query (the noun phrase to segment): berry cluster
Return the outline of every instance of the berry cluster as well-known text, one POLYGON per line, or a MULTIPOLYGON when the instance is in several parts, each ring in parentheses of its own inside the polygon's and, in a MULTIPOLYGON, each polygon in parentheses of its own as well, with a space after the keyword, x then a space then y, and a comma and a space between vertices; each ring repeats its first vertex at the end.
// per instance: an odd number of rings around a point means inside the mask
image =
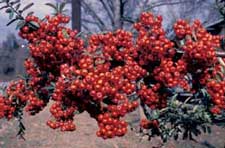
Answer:
POLYGON ((174 24, 173 28, 174 26, 174 30, 176 34, 176 36, 179 38, 183 38, 187 36, 185 35, 192 35, 192 31, 191 27, 188 23, 187 21, 179 19, 180 20, 176 20, 178 21, 174 24))
POLYGON ((130 57, 137 57, 137 52, 134 47, 133 44, 132 38, 132 34, 123 30, 118 30, 114 33, 110 32, 103 34, 92 35, 89 39, 89 46, 87 47, 87 51, 90 53, 98 54, 95 56, 99 56, 103 55, 105 60, 108 60, 106 61, 113 59, 119 61, 123 61, 129 58, 130 57))
POLYGON ((27 89, 26 86, 25 82, 23 80, 20 80, 13 82, 8 86, 7 91, 7 95, 9 96, 9 100, 11 100, 15 105, 18 101, 20 105, 26 105, 25 110, 31 114, 33 114, 37 113, 43 109, 43 108, 46 104, 46 102, 45 102, 36 95, 37 92, 35 90, 27 89))
POLYGON ((84 44, 82 40, 77 38, 76 37, 77 32, 65 27, 64 24, 68 23, 69 22, 69 18, 70 17, 59 14, 57 16, 53 16, 53 17, 46 16, 44 21, 34 16, 27 16, 25 20, 26 20, 26 25, 20 30, 19 34, 22 38, 27 39, 29 42, 29 47, 31 55, 40 70, 47 71, 45 70, 50 71, 51 70, 54 74, 58 71, 60 65, 64 63, 71 62, 76 62, 76 57, 75 59, 74 55, 79 55, 79 54, 82 49, 84 44), (36 30, 29 25, 33 22, 34 22, 38 24, 39 28, 36 30))
POLYGON ((220 113, 221 111, 221 110, 225 109, 225 81, 222 81, 218 82, 214 80, 207 82, 207 90, 210 95, 212 99, 212 101, 215 105, 213 109, 212 107, 212 112, 215 113, 220 113))
POLYGON ((49 120, 47 123, 48 126, 54 129, 61 128, 61 131, 74 131, 76 128, 74 123, 73 122, 74 113, 76 110, 76 104, 70 102, 66 102, 63 104, 60 102, 56 102, 51 106, 50 111, 53 116, 56 120, 56 121, 49 120), (69 104, 69 106, 66 105, 69 104))
POLYGON ((160 123, 156 120, 152 120, 142 119, 140 123, 140 127, 144 129, 157 128, 158 128, 159 124, 160 123))
POLYGON ((14 110, 15 112, 15 108, 16 107, 12 106, 12 101, 5 98, 6 97, 0 96, 0 119, 4 117, 6 117, 8 120, 12 118, 13 116, 14 110))
POLYGON ((180 21, 184 23, 183 29, 185 30, 181 31, 178 29, 182 26, 181 24, 177 25, 175 25, 175 32, 177 33, 177 37, 181 35, 177 32, 183 32, 182 35, 182 36, 186 36, 187 38, 184 44, 184 45, 181 46, 182 50, 184 50, 185 54, 186 55, 184 55, 187 60, 190 60, 187 62, 196 61, 203 65, 208 66, 212 66, 216 61, 216 56, 215 49, 219 47, 220 46, 220 42, 221 36, 214 36, 208 33, 198 20, 196 20, 193 24, 192 26, 191 26, 183 21, 180 21), (176 26, 181 26, 179 27, 176 30, 176 26), (193 33, 192 37, 191 35, 190 37, 190 33, 193 33), (194 40, 192 39, 193 37, 194 39, 194 40), (190 29, 191 27, 191 31, 190 29))
POLYGON ((186 90, 189 90, 188 82, 184 79, 185 74, 187 73, 186 70, 186 62, 183 60, 178 60, 177 62, 173 62, 172 59, 163 59, 161 62, 160 66, 155 68, 153 72, 154 76, 155 74, 155 79, 162 83, 163 84, 167 87, 171 87, 169 88, 175 87, 177 86, 182 88, 186 90))
POLYGON ((105 138, 111 138, 117 136, 122 136, 127 132, 127 128, 128 124, 124 121, 119 119, 120 117, 124 117, 127 113, 132 111, 138 106, 138 102, 136 101, 134 101, 130 103, 129 102, 125 102, 121 105, 110 105, 106 108, 107 112, 103 114, 100 114, 97 119, 98 121, 99 129, 100 127, 99 131, 96 132, 97 136, 105 138))
POLYGON ((174 44, 174 43, 169 40, 165 35, 165 31, 162 27, 162 17, 160 16, 155 17, 152 13, 149 13, 145 12, 147 13, 142 13, 140 17, 140 21, 134 24, 135 29, 138 31, 138 36, 136 40, 137 48, 137 52, 140 53, 139 56, 139 64, 141 65, 145 65, 150 64, 149 62, 157 61, 164 58, 164 57, 168 57, 173 56, 175 52, 173 48, 174 44))
POLYGON ((139 95, 141 100, 150 108, 152 109, 163 108, 167 106, 167 99, 165 95, 165 94, 160 93, 159 91, 161 87, 162 86, 158 83, 154 85, 150 88, 149 89, 146 85, 142 85, 139 91, 138 92, 139 95))
MULTIPOLYGON (((139 105, 135 99, 140 98, 140 102, 153 110, 167 107, 167 101, 169 97, 169 93, 164 91, 178 87, 193 95, 203 88, 207 88, 208 93, 211 95, 212 113, 218 113, 225 108, 224 87, 225 89, 224 77, 221 73, 221 69, 217 61, 215 51, 219 44, 221 37, 210 35, 202 26, 199 21, 194 22, 192 26, 185 21, 180 19, 173 27, 180 43, 179 47, 172 41, 166 37, 164 29, 162 27, 162 16, 155 16, 151 13, 145 12, 141 14, 140 19, 134 26, 137 31, 137 38, 130 32, 119 29, 113 32, 90 35, 85 42, 81 38, 77 37, 77 32, 64 26, 69 22, 69 17, 59 14, 51 17, 47 16, 42 20, 37 17, 30 15, 25 18, 25 24, 20 30, 19 35, 28 41, 31 57, 27 59, 24 64, 28 75, 25 79, 14 82, 8 87, 6 97, 0 97, 0 118, 7 117, 8 119, 12 117, 16 107, 20 106, 32 114, 39 112, 46 106, 50 99, 53 103, 50 108, 52 118, 46 123, 49 127, 63 131, 72 131, 77 128, 73 122, 74 114, 86 111, 98 122, 99 128, 96 134, 101 137, 106 138, 111 138, 117 136, 123 136, 127 131, 128 124, 122 118, 130 112, 134 111, 139 105), (221 77, 221 81, 211 81, 219 74, 221 77)), ((158 127, 158 120, 141 120, 141 127, 148 129, 158 127)))
POLYGON ((127 128, 128 124, 124 121, 121 121, 115 118, 111 117, 110 116, 108 113, 104 113, 106 114, 102 114, 98 116, 98 124, 100 129, 98 130, 100 131, 97 131, 96 135, 100 137, 107 138, 112 138, 116 136, 122 136, 127 132, 127 128))

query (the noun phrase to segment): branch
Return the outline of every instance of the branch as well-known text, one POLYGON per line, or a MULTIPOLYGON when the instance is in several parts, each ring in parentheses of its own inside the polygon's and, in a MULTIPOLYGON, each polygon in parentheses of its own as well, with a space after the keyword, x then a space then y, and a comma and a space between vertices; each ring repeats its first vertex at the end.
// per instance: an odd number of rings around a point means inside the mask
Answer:
POLYGON ((221 57, 219 57, 218 60, 220 64, 224 67, 225 67, 225 63, 221 57))
MULTIPOLYGON (((169 10, 172 16, 174 21, 178 20, 177 19, 176 13, 173 11, 175 10, 170 7, 171 5, 166 6, 169 7, 169 10)), ((169 0, 165 0, 169 3, 170 1, 169 0)))
POLYGON ((142 13, 142 11, 143 11, 145 6, 149 3, 149 0, 145 0, 143 3, 142 7, 141 5, 142 8, 140 9, 142 13))
POLYGON ((114 24, 113 29, 116 30, 114 29, 122 28, 122 23, 121 19, 122 17, 122 13, 121 15, 122 11, 121 11, 123 8, 123 6, 121 2, 123 1, 119 0, 115 0, 113 1, 114 15, 114 20, 113 18, 114 24))
MULTIPOLYGON (((7 25, 7 26, 11 24, 11 23, 15 21, 18 20, 25 20, 23 16, 22 15, 23 11, 24 11, 33 5, 33 3, 28 4, 28 5, 23 8, 25 10, 17 10, 12 6, 14 5, 10 4, 10 1, 5 1, 6 5, 6 8, 10 8, 16 15, 16 19, 15 17, 14 21, 11 20, 7 25)), ((27 24, 28 24, 35 29, 38 29, 39 27, 30 22, 27 22, 27 24)))
POLYGON ((82 4, 83 7, 88 8, 86 9, 90 11, 93 18, 97 19, 97 20, 101 26, 100 29, 101 31, 101 27, 104 31, 106 28, 106 27, 104 23, 101 19, 91 7, 83 0, 81 4, 82 4))
MULTIPOLYGON (((91 24, 97 25, 97 27, 98 27, 100 31, 104 31, 104 30, 100 24, 98 23, 100 22, 97 22, 86 19, 83 18, 82 21, 86 23, 91 24)), ((83 25, 85 24, 83 23, 82 23, 83 25)), ((87 26, 86 25, 86 27, 87 27, 87 26)))
POLYGON ((140 119, 148 119, 149 114, 144 103, 143 102, 139 100, 139 102, 141 105, 139 107, 139 111, 140 119))
POLYGON ((110 13, 110 10, 107 6, 105 2, 102 0, 100 0, 100 1, 107 13, 109 17, 112 24, 113 24, 113 20, 112 9, 110 13))
POLYGON ((187 3, 191 1, 189 0, 186 0, 182 1, 170 2, 166 2, 164 1, 152 3, 150 7, 145 10, 149 10, 150 8, 150 10, 154 8, 166 5, 175 5, 183 3, 187 3))
POLYGON ((96 22, 88 19, 82 18, 82 22, 83 21, 86 23, 98 25, 100 25, 96 22))
POLYGON ((113 0, 108 0, 108 4, 112 12, 114 12, 113 4, 113 0))
POLYGON ((80 33, 81 29, 81 2, 80 0, 76 0, 75 2, 75 0, 71 2, 72 8, 72 28, 78 30, 80 33))
POLYGON ((225 52, 221 51, 217 51, 216 53, 217 57, 225 58, 225 52))
POLYGON ((82 26, 87 32, 91 32, 89 28, 83 23, 82 22, 82 26))

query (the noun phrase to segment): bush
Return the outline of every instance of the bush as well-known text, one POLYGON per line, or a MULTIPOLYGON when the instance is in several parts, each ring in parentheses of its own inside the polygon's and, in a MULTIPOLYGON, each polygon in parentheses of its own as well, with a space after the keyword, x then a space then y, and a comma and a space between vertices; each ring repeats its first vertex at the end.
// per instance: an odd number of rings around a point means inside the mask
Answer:
MULTIPOLYGON (((43 20, 31 14, 23 18, 19 12, 15 21, 19 21, 18 26, 20 27, 19 36, 29 42, 30 56, 24 63, 26 69, 27 75, 21 79, 13 82, 7 87, 5 95, 0 97, 0 117, 9 119, 16 117, 22 120, 22 114, 24 109, 32 115, 34 115, 44 109, 50 100, 54 102, 49 109, 53 117, 46 122, 49 127, 63 131, 74 131, 76 127, 73 121, 75 115, 87 111, 98 123, 99 129, 96 134, 101 137, 106 138, 111 138, 117 136, 123 136, 127 131, 128 124, 123 120, 125 115, 133 111, 139 106, 144 109, 144 112, 147 118, 142 120, 140 126, 145 129, 148 129, 146 134, 150 136, 159 135, 165 141, 170 137, 178 138, 180 133, 183 133, 183 138, 188 138, 193 139, 192 135, 198 135, 201 133, 200 128, 205 132, 210 131, 208 124, 216 124, 224 122, 225 97, 225 81, 224 68, 221 64, 221 57, 218 61, 217 53, 220 49, 220 41, 222 37, 209 34, 197 19, 192 25, 184 20, 178 20, 174 25, 174 31, 177 37, 173 41, 167 38, 161 24, 162 20, 162 16, 155 16, 149 12, 143 12, 138 21, 133 25, 137 32, 133 33, 120 29, 113 32, 107 32, 98 34, 94 34, 86 38, 82 39, 79 33, 64 26, 69 22, 69 17, 59 13, 54 16, 47 15, 43 20)), ((6 6, 7 12, 14 12, 14 3, 6 2, 6 6)), ((21 123, 21 134, 24 127, 21 123)), ((32 4, 25 7, 29 8, 32 4)))

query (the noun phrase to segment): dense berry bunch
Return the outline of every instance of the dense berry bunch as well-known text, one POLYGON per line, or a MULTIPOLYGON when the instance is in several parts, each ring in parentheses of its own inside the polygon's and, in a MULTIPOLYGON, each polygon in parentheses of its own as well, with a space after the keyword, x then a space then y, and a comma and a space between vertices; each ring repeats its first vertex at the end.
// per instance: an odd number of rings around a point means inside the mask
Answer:
POLYGON ((173 50, 174 43, 172 42, 167 38, 166 38, 164 29, 162 27, 162 17, 160 16, 155 17, 153 14, 149 13, 142 13, 140 17, 140 21, 135 24, 134 23, 135 30, 136 28, 138 32, 138 36, 136 40, 136 44, 137 44, 136 49, 139 54, 139 64, 141 65, 145 65, 150 64, 149 62, 157 61, 164 58, 164 57, 168 57, 173 56, 175 51, 173 50))
MULTIPOLYGON (((25 79, 14 82, 7 88, 6 96, 0 98, 0 118, 6 117, 10 120, 18 107, 23 108, 30 113, 34 114, 42 110, 51 99, 50 112, 52 118, 46 123, 49 127, 63 131, 74 131, 76 127, 73 121, 75 114, 81 113, 86 110, 98 123, 99 129, 96 134, 101 137, 106 138, 111 138, 117 136, 123 136, 127 131, 128 124, 124 121, 123 117, 130 112, 134 111, 139 105, 137 98, 141 103, 142 107, 146 107, 150 110, 156 110, 165 109, 171 96, 174 92, 168 92, 168 90, 178 89, 195 96, 204 88, 210 96, 210 107, 213 114, 221 113, 225 108, 225 100, 224 96, 225 88, 224 77, 221 66, 217 60, 216 53, 221 37, 210 35, 203 27, 198 20, 191 25, 183 20, 178 20, 174 27, 178 44, 168 39, 162 26, 162 17, 153 15, 147 12, 141 13, 140 20, 133 25, 137 32, 137 38, 130 32, 119 29, 114 32, 90 35, 85 43, 81 38, 77 37, 77 32, 64 26, 69 22, 69 17, 59 14, 51 17, 47 16, 42 20, 34 16, 30 15, 25 18, 25 24, 20 30, 19 35, 28 41, 31 57, 27 59, 24 64, 28 75, 25 79), (221 80, 214 80, 219 75, 221 80)), ((158 119, 150 120, 145 119, 141 121, 141 127, 146 129, 155 128, 159 128, 159 123, 158 119)))
POLYGON ((12 82, 8 87, 7 90, 7 94, 9 97, 9 101, 13 101, 12 102, 16 108, 16 104, 19 105, 26 105, 25 110, 29 112, 31 113, 29 114, 33 114, 37 113, 43 109, 43 108, 46 104, 47 103, 42 100, 36 95, 37 91, 30 89, 26 89, 25 82, 23 80, 19 80, 19 81, 12 82), (18 104, 17 102, 18 102, 20 103, 18 104))
POLYGON ((156 128, 160 125, 159 124, 157 120, 152 120, 142 119, 140 123, 140 126, 144 129, 156 128))
POLYGON ((139 91, 138 92, 140 98, 144 103, 145 104, 150 108, 153 109, 162 108, 166 107, 167 101, 166 95, 162 93, 159 92, 161 91, 159 91, 161 87, 162 86, 158 83, 154 85, 150 88, 149 89, 146 85, 142 85, 139 91))
POLYGON ((77 32, 65 27, 64 25, 69 22, 69 17, 59 14, 59 15, 51 17, 47 16, 45 20, 43 21, 38 18, 34 16, 27 16, 25 20, 27 25, 24 26, 19 33, 21 37, 28 40, 29 41, 29 45, 30 53, 35 62, 40 70, 45 70, 49 71, 51 70, 54 74, 58 72, 61 64, 66 63, 76 62, 76 57, 74 56, 78 56, 83 47, 83 41, 77 38, 76 37, 77 32), (31 27, 29 27, 31 22, 34 22, 38 24, 39 28, 35 29, 31 27))
POLYGON ((174 30, 178 38, 183 38, 187 35, 192 35, 192 32, 191 27, 188 23, 187 21, 183 20, 176 20, 178 21, 174 24, 173 28, 174 26, 174 30))
POLYGON ((106 138, 111 138, 117 136, 122 136, 127 132, 127 128, 128 124, 124 121, 119 120, 115 118, 111 117, 110 116, 110 115, 106 113, 102 115, 99 115, 98 118, 98 124, 100 129, 99 130, 96 134, 101 137, 106 138))
POLYGON ((176 87, 176 86, 181 87, 186 90, 189 90, 188 82, 186 81, 184 77, 187 72, 186 71, 186 62, 183 60, 178 60, 177 62, 173 62, 172 59, 163 59, 159 67, 155 68, 153 72, 155 76, 155 79, 162 83, 167 87, 171 88, 176 87))
POLYGON ((190 61, 194 61, 194 60, 206 66, 212 66, 216 61, 216 53, 215 49, 218 48, 219 49, 221 36, 214 36, 208 33, 198 20, 196 20, 193 24, 192 26, 191 26, 184 21, 181 21, 181 22, 186 24, 185 27, 183 26, 183 27, 184 31, 180 31, 178 27, 176 26, 181 26, 183 25, 179 24, 176 24, 174 27, 178 37, 180 35, 179 32, 183 32, 185 33, 181 33, 186 37, 186 40, 184 44, 181 48, 185 51, 185 58, 190 61), (190 31, 193 35, 191 37, 190 33, 190 31), (187 28, 189 29, 185 29, 184 29, 184 28, 187 28))
POLYGON ((212 101, 215 105, 215 106, 212 110, 213 113, 220 113, 222 109, 223 111, 225 108, 225 81, 222 81, 218 82, 214 80, 213 80, 207 83, 207 90, 211 96, 212 97, 212 101))
POLYGON ((56 102, 51 106, 50 111, 53 116, 55 119, 55 121, 49 120, 47 123, 48 126, 54 129, 61 127, 61 131, 72 131, 76 129, 75 124, 73 122, 74 113, 76 110, 76 104, 75 106, 74 102, 65 102, 63 105, 62 102, 56 102), (65 103, 69 104, 69 106, 65 106, 67 105, 65 103))
POLYGON ((12 118, 13 116, 13 114, 15 110, 14 105, 13 107, 12 102, 11 100, 7 100, 5 97, 1 96, 0 97, 0 119, 4 117, 6 117, 8 120, 12 118))

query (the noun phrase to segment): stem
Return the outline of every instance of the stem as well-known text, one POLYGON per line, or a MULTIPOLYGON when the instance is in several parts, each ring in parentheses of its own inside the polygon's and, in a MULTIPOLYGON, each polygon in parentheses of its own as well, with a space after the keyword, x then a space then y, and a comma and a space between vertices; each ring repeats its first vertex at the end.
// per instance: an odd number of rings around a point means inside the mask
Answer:
POLYGON ((25 20, 23 16, 22 17, 21 13, 17 12, 9 2, 8 1, 7 6, 11 8, 11 11, 12 9, 14 13, 15 12, 19 19, 24 20, 25 20))
MULTIPOLYGON (((16 12, 16 17, 20 20, 25 20, 25 18, 23 17, 21 13, 16 10, 15 9, 9 2, 6 2, 7 7, 9 7, 15 14, 16 12)), ((34 28, 34 29, 38 29, 37 26, 36 26, 29 22, 26 23, 28 24, 34 28)))
POLYGON ((217 51, 216 53, 217 57, 220 57, 225 58, 225 52, 223 51, 217 51))
POLYGON ((225 63, 221 57, 219 57, 218 60, 220 64, 224 67, 225 67, 225 63))

